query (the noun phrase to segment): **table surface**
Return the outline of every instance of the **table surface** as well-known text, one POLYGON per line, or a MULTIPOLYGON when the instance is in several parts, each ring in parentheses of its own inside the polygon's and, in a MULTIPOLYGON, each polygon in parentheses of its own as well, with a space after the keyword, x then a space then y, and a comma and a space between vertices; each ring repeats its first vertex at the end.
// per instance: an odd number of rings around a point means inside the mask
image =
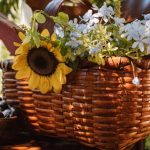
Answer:
MULTIPOLYGON (((7 143, 4 145, 0 145, 0 150, 97 150, 97 149, 84 146, 80 144, 73 141, 69 141, 56 138, 50 138, 33 134, 26 133, 22 133, 18 135, 17 136, 12 142, 11 140, 11 144, 8 145, 7 143)), ((136 144, 136 145, 129 149, 127 150, 144 150, 144 143, 145 142, 141 141, 136 144)))
POLYGON ((6 145, 2 145, 0 146, 0 150, 95 150, 97 149, 87 147, 75 142, 68 141, 55 138, 39 137, 39 136, 24 134, 26 135, 20 135, 10 144, 8 146, 7 142, 6 145))

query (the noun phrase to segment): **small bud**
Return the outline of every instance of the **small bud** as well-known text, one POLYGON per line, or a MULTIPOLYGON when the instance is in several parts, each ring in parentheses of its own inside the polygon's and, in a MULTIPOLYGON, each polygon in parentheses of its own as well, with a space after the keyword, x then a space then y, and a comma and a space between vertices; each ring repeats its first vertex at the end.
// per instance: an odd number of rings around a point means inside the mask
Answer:
POLYGON ((132 81, 133 84, 137 86, 140 85, 140 81, 138 77, 134 77, 134 79, 132 81))

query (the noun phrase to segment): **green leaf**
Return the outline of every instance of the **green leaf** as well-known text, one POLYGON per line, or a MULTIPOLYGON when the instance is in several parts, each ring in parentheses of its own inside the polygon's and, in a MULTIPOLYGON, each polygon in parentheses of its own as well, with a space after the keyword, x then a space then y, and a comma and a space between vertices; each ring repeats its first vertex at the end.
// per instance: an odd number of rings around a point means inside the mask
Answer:
POLYGON ((63 26, 67 26, 67 25, 69 21, 69 16, 66 14, 62 12, 60 12, 59 11, 58 16, 54 17, 55 16, 50 16, 53 20, 54 22, 59 24, 63 26))
POLYGON ((58 15, 60 18, 64 20, 64 22, 68 22, 69 21, 69 17, 66 13, 62 12, 59 12, 58 15))
POLYGON ((31 40, 31 35, 32 34, 28 33, 23 41, 23 44, 29 43, 31 40))
POLYGON ((43 14, 39 12, 40 13, 36 13, 35 16, 35 18, 37 22, 42 24, 46 22, 46 18, 43 14))
POLYGON ((71 68, 73 68, 73 70, 77 70, 79 65, 79 60, 77 59, 73 61, 69 61, 68 63, 71 68))
POLYGON ((64 46, 61 48, 61 53, 64 57, 67 53, 67 50, 68 48, 64 46))
POLYGON ((35 32, 32 32, 32 38, 37 48, 41 47, 40 46, 40 38, 37 31, 33 31, 35 32))

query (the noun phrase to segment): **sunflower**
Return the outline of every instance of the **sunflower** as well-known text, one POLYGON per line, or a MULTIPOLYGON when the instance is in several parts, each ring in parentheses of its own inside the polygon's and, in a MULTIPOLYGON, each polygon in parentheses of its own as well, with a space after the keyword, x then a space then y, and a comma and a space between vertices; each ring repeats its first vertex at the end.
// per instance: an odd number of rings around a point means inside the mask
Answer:
MULTIPOLYGON (((56 93, 60 93, 62 88, 62 84, 66 84, 66 75, 70 73, 73 70, 65 64, 65 60, 63 56, 61 55, 59 47, 54 47, 53 44, 57 39, 55 34, 52 34, 50 42, 48 42, 45 40, 40 40, 40 47, 38 48, 30 43, 23 43, 21 44, 17 43, 13 43, 18 47, 15 53, 16 55, 12 68, 17 71, 16 75, 16 79, 27 79, 29 84, 29 86, 32 90, 34 89, 38 89, 44 94, 52 90, 56 93)), ((50 36, 50 35, 47 29, 46 29, 42 31, 41 36, 46 37, 50 36)), ((25 37, 24 33, 19 32, 19 36, 22 41, 24 41, 25 37)))

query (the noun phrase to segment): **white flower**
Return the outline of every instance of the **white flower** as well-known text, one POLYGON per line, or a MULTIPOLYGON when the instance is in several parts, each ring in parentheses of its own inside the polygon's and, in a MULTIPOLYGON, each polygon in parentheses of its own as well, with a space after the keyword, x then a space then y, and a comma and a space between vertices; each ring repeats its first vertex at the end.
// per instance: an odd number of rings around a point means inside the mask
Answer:
POLYGON ((30 6, 23 1, 21 5, 21 9, 20 20, 18 24, 19 25, 25 25, 29 27, 30 27, 32 15, 33 15, 32 8, 31 10, 30 6))
POLYGON ((76 49, 81 45, 84 43, 80 40, 75 39, 77 38, 71 38, 71 40, 65 44, 65 45, 70 47, 74 49, 76 49))
POLYGON ((54 31, 58 37, 63 38, 64 36, 64 31, 62 27, 57 24, 56 24, 54 28, 54 31))
POLYGON ((82 23, 83 21, 87 23, 85 24, 89 24, 91 27, 94 23, 95 24, 99 23, 99 18, 98 18, 93 15, 93 11, 92 10, 88 10, 83 17, 82 19, 81 17, 82 23))
POLYGON ((99 48, 95 47, 91 47, 90 45, 89 49, 89 51, 90 49, 89 54, 93 54, 99 50, 99 48))
POLYGON ((81 37, 81 34, 77 32, 71 32, 70 35, 72 37, 78 38, 81 37))
POLYGON ((78 23, 78 22, 77 18, 74 18, 74 20, 70 20, 69 23, 70 26, 75 27, 78 23))
POLYGON ((108 8, 105 2, 104 4, 98 11, 98 13, 96 13, 92 16, 95 17, 102 17, 102 19, 105 20, 103 21, 107 23, 109 20, 109 18, 113 18, 111 17, 115 14, 113 9, 110 5, 108 8))
POLYGON ((102 48, 100 45, 100 43, 96 44, 98 45, 93 46, 89 46, 89 54, 93 54, 101 50, 102 48))
POLYGON ((142 39, 139 37, 142 36, 145 34, 145 27, 142 23, 141 21, 137 20, 124 26, 120 27, 120 29, 119 33, 121 33, 121 37, 126 38, 128 39, 126 40, 133 40, 131 39, 136 40, 142 39))
POLYGON ((93 28, 94 27, 89 24, 87 24, 85 28, 82 32, 84 33, 82 34, 85 34, 89 32, 93 29, 93 28))
POLYGON ((123 26, 125 22, 125 19, 124 18, 114 17, 115 24, 118 26, 123 26))
POLYGON ((133 84, 137 86, 140 85, 140 81, 138 77, 134 77, 134 79, 132 81, 133 84))
POLYGON ((150 20, 146 21, 145 25, 146 31, 145 32, 147 36, 150 36, 150 20))
POLYGON ((144 15, 143 15, 145 20, 150 20, 150 14, 146 14, 144 15))
POLYGON ((83 20, 86 22, 90 20, 92 18, 93 12, 92 10, 88 10, 85 14, 84 13, 83 20))
POLYGON ((90 19, 89 24, 89 25, 93 26, 92 25, 99 23, 99 18, 94 18, 94 17, 90 19))
POLYGON ((83 30, 88 26, 85 24, 78 24, 76 27, 77 30, 81 32, 83 32, 83 30))
POLYGON ((79 24, 76 26, 76 30, 80 32, 81 33, 85 34, 91 31, 94 27, 95 26, 90 24, 92 23, 89 23, 85 24, 79 24))
POLYGON ((148 39, 144 38, 146 37, 140 36, 138 37, 137 37, 136 41, 133 43, 132 48, 140 47, 139 48, 142 53, 143 51, 144 53, 144 45, 148 43, 148 39))

